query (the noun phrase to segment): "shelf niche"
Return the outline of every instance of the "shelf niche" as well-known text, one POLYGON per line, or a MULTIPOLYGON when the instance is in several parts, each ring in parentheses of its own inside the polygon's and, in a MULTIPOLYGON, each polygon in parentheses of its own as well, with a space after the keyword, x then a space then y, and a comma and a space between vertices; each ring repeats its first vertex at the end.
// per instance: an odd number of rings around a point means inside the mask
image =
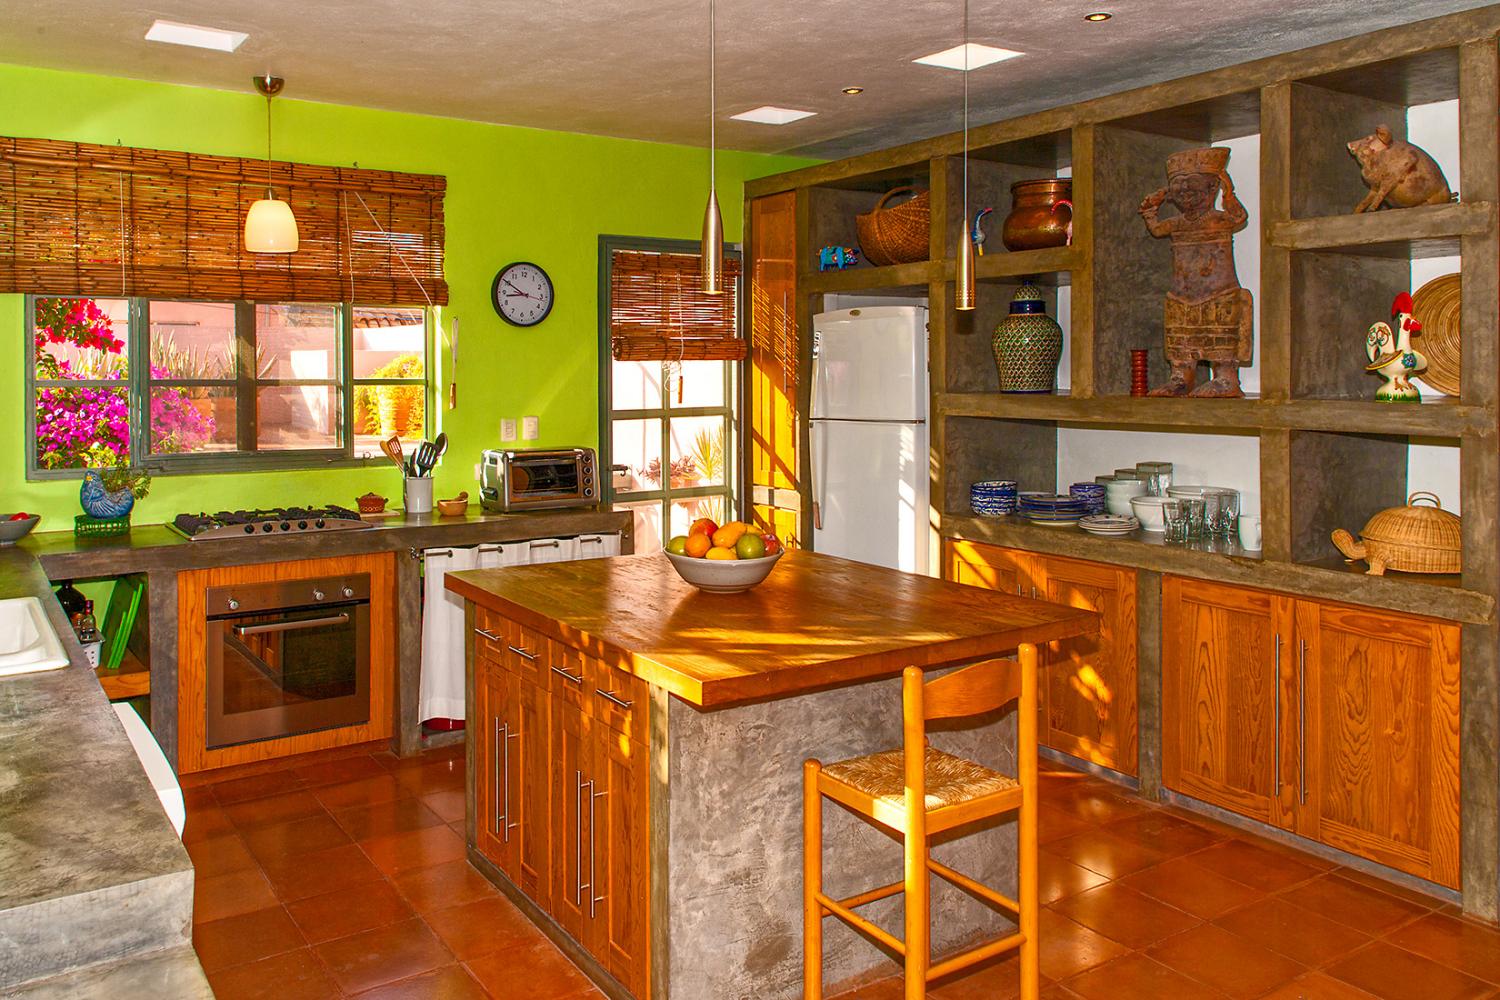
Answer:
POLYGON ((944 493, 940 498, 942 510, 967 514, 970 510, 970 487, 974 482, 1007 479, 1016 481, 1020 490, 1052 493, 1055 489, 1057 469, 1057 423, 1048 421, 1000 420, 981 418, 954 417, 946 420, 943 439, 944 493))
POLYGON ((1311 564, 1334 564, 1342 559, 1330 538, 1332 530, 1341 527, 1357 537, 1369 518, 1383 509, 1403 505, 1407 499, 1408 437, 1399 435, 1353 434, 1299 430, 1290 435, 1290 487, 1289 496, 1292 562, 1311 564))
MULTIPOLYGON (((992 347, 996 327, 1008 313, 1012 298, 1021 285, 1020 280, 1011 283, 990 280, 976 283, 976 307, 973 311, 955 312, 952 335, 942 338, 946 347, 944 362, 948 393, 999 392, 999 378, 992 347)), ((1058 320, 1057 287, 1038 280, 1038 286, 1046 300, 1048 317, 1058 320)), ((1006 395, 1023 400, 1036 394, 1016 393, 1006 395)), ((1065 345, 1069 331, 1064 327, 1063 333, 1065 345)))

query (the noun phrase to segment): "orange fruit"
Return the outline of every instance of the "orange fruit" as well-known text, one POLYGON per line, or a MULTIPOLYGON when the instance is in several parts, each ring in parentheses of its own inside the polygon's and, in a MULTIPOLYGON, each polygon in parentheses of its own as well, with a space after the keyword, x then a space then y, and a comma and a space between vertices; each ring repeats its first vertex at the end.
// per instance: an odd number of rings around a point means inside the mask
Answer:
POLYGON ((733 548, 716 546, 708 549, 705 558, 709 560, 737 560, 738 556, 733 548))
POLYGON ((703 534, 710 537, 718 530, 718 526, 711 518, 700 518, 691 523, 689 535, 699 534, 703 534))
POLYGON ((728 522, 712 534, 714 547, 732 548, 745 532, 747 526, 740 522, 728 522))
POLYGON ((708 535, 700 533, 693 533, 688 536, 684 546, 684 551, 686 555, 696 558, 703 558, 711 549, 712 543, 708 535))

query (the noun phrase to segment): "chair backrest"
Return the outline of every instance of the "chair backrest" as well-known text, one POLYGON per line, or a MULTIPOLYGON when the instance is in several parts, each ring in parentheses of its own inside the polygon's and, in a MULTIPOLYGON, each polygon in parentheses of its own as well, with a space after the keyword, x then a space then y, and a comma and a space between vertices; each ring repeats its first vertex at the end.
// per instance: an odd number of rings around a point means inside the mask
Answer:
POLYGON ((994 711, 1022 697, 1021 669, 1016 661, 1007 659, 993 659, 974 664, 922 684, 922 715, 925 720, 971 716, 994 711))

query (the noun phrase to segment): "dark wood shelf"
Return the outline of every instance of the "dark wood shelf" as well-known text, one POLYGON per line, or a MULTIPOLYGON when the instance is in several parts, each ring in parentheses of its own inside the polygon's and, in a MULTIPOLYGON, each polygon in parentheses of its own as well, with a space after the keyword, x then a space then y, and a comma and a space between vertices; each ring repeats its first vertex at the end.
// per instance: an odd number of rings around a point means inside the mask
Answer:
POLYGON ((875 267, 862 265, 842 270, 819 271, 815 269, 799 274, 798 284, 807 294, 855 294, 863 292, 882 293, 920 289, 920 294, 927 294, 929 281, 934 273, 941 273, 943 262, 921 261, 912 263, 875 267))
POLYGON ((1449 204, 1290 220, 1272 225, 1269 242, 1274 246, 1290 250, 1338 252, 1401 259, 1441 257, 1459 255, 1461 237, 1492 232, 1495 222, 1495 206, 1487 202, 1465 202, 1449 204))
MULTIPOLYGON (((1021 277, 1035 275, 1046 284, 1068 284, 1072 270, 1080 266, 1083 257, 1078 248, 1071 246, 1028 251, 1007 251, 997 242, 998 249, 978 257, 976 261, 976 276, 980 281, 1001 279, 1011 281, 1021 277)), ((948 280, 954 280, 956 273, 956 261, 943 260, 944 277, 948 280)))

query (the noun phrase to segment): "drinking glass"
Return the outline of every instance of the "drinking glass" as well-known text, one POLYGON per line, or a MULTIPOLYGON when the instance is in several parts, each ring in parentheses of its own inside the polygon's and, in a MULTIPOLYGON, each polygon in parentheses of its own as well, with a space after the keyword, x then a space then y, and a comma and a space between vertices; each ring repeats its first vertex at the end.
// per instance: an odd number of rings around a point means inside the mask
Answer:
POLYGON ((1179 503, 1185 524, 1186 538, 1191 540, 1203 537, 1205 529, 1204 525, 1206 504, 1202 499, 1181 499, 1179 503))
POLYGON ((1172 483, 1173 464, 1169 462, 1159 462, 1154 461, 1137 463, 1136 470, 1140 479, 1147 482, 1149 495, 1164 496, 1172 483))
POLYGON ((1174 499, 1170 499, 1163 502, 1161 506, 1164 521, 1165 535, 1165 542, 1179 544, 1185 543, 1187 539, 1186 530, 1186 524, 1183 514, 1181 501, 1174 499))
POLYGON ((1139 481, 1143 479, 1142 475, 1134 468, 1122 469, 1115 469, 1113 478, 1117 481, 1139 481))
POLYGON ((1222 539, 1229 540, 1235 538, 1240 510, 1240 494, 1233 490, 1217 490, 1218 502, 1217 516, 1214 525, 1214 534, 1222 539))

